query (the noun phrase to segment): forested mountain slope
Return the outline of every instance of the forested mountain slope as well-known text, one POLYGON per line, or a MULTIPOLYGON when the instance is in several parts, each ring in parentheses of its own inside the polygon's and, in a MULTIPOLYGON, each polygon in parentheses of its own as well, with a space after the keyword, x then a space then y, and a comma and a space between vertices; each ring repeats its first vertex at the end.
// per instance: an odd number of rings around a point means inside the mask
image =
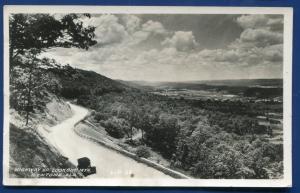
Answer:
POLYGON ((260 124, 255 116, 263 114, 261 108, 265 106, 279 112, 282 107, 279 103, 249 102, 239 102, 221 101, 198 102, 194 101, 170 98, 165 96, 156 95, 143 89, 132 88, 128 85, 120 83, 93 72, 66 67, 62 69, 49 69, 48 72, 53 74, 59 81, 60 87, 57 94, 70 99, 77 99, 78 104, 94 110, 89 120, 95 124, 103 127, 110 136, 124 141, 133 148, 138 150, 142 146, 146 146, 164 157, 169 163, 169 167, 177 169, 197 178, 282 178, 283 164, 282 144, 273 144, 268 141, 269 136, 273 135, 269 127, 260 124))
POLYGON ((71 66, 65 66, 57 68, 50 68, 45 71, 52 75, 54 79, 58 80, 58 91, 60 95, 64 97, 69 99, 73 99, 82 95, 94 95, 99 96, 111 92, 116 92, 118 93, 130 88, 126 86, 99 74, 95 72, 72 68, 71 66))

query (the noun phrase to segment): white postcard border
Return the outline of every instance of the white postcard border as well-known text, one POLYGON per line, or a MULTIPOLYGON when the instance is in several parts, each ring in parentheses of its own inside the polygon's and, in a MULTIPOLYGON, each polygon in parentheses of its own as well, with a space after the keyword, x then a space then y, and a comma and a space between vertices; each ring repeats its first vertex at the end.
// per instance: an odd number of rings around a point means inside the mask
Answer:
POLYGON ((288 7, 204 7, 185 7, 175 6, 177 7, 163 6, 158 7, 152 6, 59 6, 40 6, 8 5, 4 7, 4 70, 4 109, 3 132, 3 185, 30 186, 142 186, 184 187, 292 187, 292 43, 293 21, 293 9, 288 7), (8 16, 12 13, 70 13, 125 14, 284 14, 284 32, 283 69, 284 89, 283 98, 284 102, 283 113, 284 165, 284 179, 270 179, 266 180, 250 179, 176 179, 169 180, 163 179, 95 179, 55 179, 37 178, 33 179, 15 178, 10 178, 8 169, 9 167, 9 88, 9 31, 8 16))

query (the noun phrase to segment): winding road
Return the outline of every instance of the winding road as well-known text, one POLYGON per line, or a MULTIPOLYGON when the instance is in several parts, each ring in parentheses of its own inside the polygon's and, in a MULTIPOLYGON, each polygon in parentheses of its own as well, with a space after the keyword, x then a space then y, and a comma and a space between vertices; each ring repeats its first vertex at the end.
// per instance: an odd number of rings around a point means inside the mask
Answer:
POLYGON ((166 179, 171 177, 155 169, 116 152, 79 136, 75 133, 73 129, 75 124, 82 119, 88 114, 88 110, 82 107, 76 105, 70 104, 70 106, 73 112, 73 116, 70 118, 55 126, 50 129, 50 133, 48 133, 46 137, 52 145, 56 147, 60 151, 62 155, 69 158, 70 162, 77 166, 77 159, 83 157, 88 157, 91 161, 91 166, 96 166, 97 172, 96 174, 89 176, 89 178, 131 178, 156 179, 161 178, 166 179))

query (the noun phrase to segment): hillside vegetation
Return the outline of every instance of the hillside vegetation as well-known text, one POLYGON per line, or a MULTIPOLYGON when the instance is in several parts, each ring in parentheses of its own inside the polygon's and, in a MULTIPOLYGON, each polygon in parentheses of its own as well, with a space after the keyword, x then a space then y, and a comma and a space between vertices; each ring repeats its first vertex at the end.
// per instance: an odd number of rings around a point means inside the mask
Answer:
POLYGON ((19 128, 11 124, 10 127, 10 135, 9 139, 10 143, 9 149, 10 155, 10 168, 9 172, 11 177, 26 178, 34 178, 38 177, 49 178, 80 178, 84 176, 78 171, 77 171, 75 166, 69 162, 67 158, 63 157, 60 153, 47 144, 41 136, 33 130, 30 131, 19 128), (69 172, 61 170, 59 173, 54 170, 65 169, 67 168, 74 169, 75 172, 69 172))
POLYGON ((125 90, 130 88, 126 86, 112 80, 104 76, 100 75, 95 72, 72 68, 72 67, 67 65, 62 67, 54 68, 50 68, 46 70, 45 74, 51 74, 51 78, 58 80, 58 84, 56 92, 62 96, 68 99, 76 99, 81 96, 87 96, 91 95, 100 96, 106 93, 113 92, 119 93, 125 90))
POLYGON ((160 154, 169 162, 169 166, 184 172, 197 178, 258 178, 262 179, 273 178, 281 178, 283 171, 283 149, 282 144, 272 144, 265 136, 272 135, 272 128, 259 124, 255 117, 262 113, 263 106, 279 112, 283 109, 280 103, 268 103, 242 102, 238 103, 227 101, 202 101, 180 100, 152 94, 143 90, 136 89, 109 79, 93 72, 74 69, 70 67, 54 74, 61 80, 61 94, 68 98, 77 99, 77 103, 94 110, 91 120, 96 124, 103 126, 108 134, 115 138, 125 139, 126 143, 134 147, 147 146, 160 154), (64 92, 71 89, 77 90, 65 96, 64 92), (139 139, 135 137, 138 133, 142 133, 139 139), (70 74, 65 78, 66 73, 70 74))

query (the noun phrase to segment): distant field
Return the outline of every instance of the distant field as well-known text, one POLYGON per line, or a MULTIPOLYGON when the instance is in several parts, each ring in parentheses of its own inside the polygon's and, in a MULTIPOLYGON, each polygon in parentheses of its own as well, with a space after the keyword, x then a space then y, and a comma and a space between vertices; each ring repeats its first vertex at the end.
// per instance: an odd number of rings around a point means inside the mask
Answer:
POLYGON ((254 87, 282 87, 283 85, 283 79, 237 79, 233 80, 217 80, 205 81, 201 81, 189 82, 192 83, 201 84, 214 85, 218 85, 235 86, 254 87))
POLYGON ((283 79, 242 79, 240 80, 217 80, 201 81, 179 82, 156 82, 134 81, 127 82, 125 81, 121 82, 130 85, 131 85, 137 88, 139 87, 144 89, 149 90, 155 94, 163 95, 173 97, 183 97, 191 99, 206 98, 216 98, 218 99, 227 98, 231 99, 239 96, 244 97, 269 98, 272 97, 281 97, 283 92, 283 88, 282 87, 283 83, 283 79))
POLYGON ((181 98, 179 97, 186 99, 221 99, 229 99, 233 100, 234 99, 238 99, 239 97, 238 95, 230 94, 222 92, 206 90, 158 90, 151 93, 156 94, 166 96, 174 98, 181 98))
POLYGON ((282 89, 283 83, 283 79, 233 79, 231 80, 204 80, 196 81, 176 82, 157 82, 137 81, 121 81, 122 83, 130 85, 141 86, 161 87, 172 87, 174 88, 183 87, 187 88, 192 86, 201 85, 222 86, 246 87, 281 87, 282 89))

